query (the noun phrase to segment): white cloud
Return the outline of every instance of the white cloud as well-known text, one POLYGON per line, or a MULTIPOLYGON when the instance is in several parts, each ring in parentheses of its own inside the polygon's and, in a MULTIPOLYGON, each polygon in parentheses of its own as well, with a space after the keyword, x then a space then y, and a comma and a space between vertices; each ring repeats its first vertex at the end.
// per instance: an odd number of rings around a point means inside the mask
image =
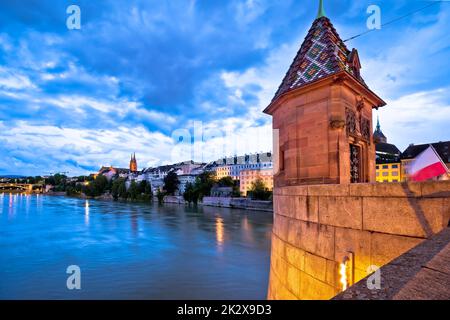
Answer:
POLYGON ((152 132, 141 126, 134 128, 119 127, 106 130, 98 129, 98 130, 63 128, 52 126, 44 126, 32 125, 23 121, 13 125, 0 124, 2 131, 2 147, 9 151, 8 156, 16 162, 21 159, 17 167, 11 167, 11 163, 6 162, 0 163, 0 169, 6 169, 10 172, 29 174, 45 173, 49 170, 68 171, 70 175, 85 174, 85 170, 76 167, 67 161, 75 162, 82 166, 91 166, 96 167, 102 165, 128 166, 130 152, 136 151, 141 167, 169 162, 173 145, 172 139, 159 132, 152 132), (36 162, 36 158, 42 159, 41 166, 36 162))
POLYGON ((442 88, 434 90, 417 92, 409 95, 406 95, 394 100, 388 100, 388 105, 379 111, 382 130, 387 137, 389 142, 395 144, 403 151, 410 143, 416 144, 450 140, 450 131, 448 128, 450 117, 450 105, 448 97, 448 92, 450 88, 442 88))
POLYGON ((0 88, 4 89, 8 89, 19 90, 24 89, 37 88, 28 77, 18 71, 3 67, 0 67, 0 88))

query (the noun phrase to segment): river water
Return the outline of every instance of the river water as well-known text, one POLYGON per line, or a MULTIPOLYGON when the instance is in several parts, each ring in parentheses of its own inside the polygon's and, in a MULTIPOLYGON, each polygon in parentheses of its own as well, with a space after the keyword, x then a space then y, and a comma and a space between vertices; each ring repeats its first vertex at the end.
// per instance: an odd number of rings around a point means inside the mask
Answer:
POLYGON ((192 207, 176 205, 158 205, 87 200, 73 198, 36 195, 0 194, 0 299, 266 299, 270 259, 270 237, 272 226, 272 217, 270 213, 208 207, 192 207), (79 266, 81 290, 68 290, 66 283, 71 274, 65 273, 70 265, 79 266))

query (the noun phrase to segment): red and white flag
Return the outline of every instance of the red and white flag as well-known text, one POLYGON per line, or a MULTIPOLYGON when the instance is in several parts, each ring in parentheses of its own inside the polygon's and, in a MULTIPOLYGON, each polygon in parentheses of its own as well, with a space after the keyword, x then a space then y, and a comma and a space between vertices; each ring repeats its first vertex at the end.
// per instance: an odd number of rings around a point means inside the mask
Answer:
POLYGON ((443 162, 431 144, 427 149, 417 156, 415 160, 413 160, 409 169, 409 173, 412 180, 418 182, 430 179, 444 174, 448 172, 448 168, 443 162))

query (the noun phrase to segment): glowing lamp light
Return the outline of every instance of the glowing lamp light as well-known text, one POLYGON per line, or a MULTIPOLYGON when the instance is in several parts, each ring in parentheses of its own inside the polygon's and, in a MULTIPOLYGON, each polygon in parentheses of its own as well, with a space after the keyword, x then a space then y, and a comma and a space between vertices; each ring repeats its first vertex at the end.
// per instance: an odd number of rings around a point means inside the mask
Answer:
POLYGON ((340 264, 339 269, 340 281, 339 281, 342 287, 342 291, 344 291, 348 288, 347 269, 347 259, 344 259, 344 262, 340 264))

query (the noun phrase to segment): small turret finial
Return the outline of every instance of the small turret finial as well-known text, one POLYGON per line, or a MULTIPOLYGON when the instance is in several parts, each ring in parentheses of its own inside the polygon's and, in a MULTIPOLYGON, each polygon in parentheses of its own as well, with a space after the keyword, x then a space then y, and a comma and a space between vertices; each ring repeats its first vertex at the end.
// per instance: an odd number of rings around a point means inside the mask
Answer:
POLYGON ((376 127, 379 132, 381 128, 379 120, 379 115, 377 115, 377 126, 376 127))
POLYGON ((317 15, 317 19, 322 17, 326 17, 326 15, 323 5, 323 0, 320 0, 318 13, 317 15))

